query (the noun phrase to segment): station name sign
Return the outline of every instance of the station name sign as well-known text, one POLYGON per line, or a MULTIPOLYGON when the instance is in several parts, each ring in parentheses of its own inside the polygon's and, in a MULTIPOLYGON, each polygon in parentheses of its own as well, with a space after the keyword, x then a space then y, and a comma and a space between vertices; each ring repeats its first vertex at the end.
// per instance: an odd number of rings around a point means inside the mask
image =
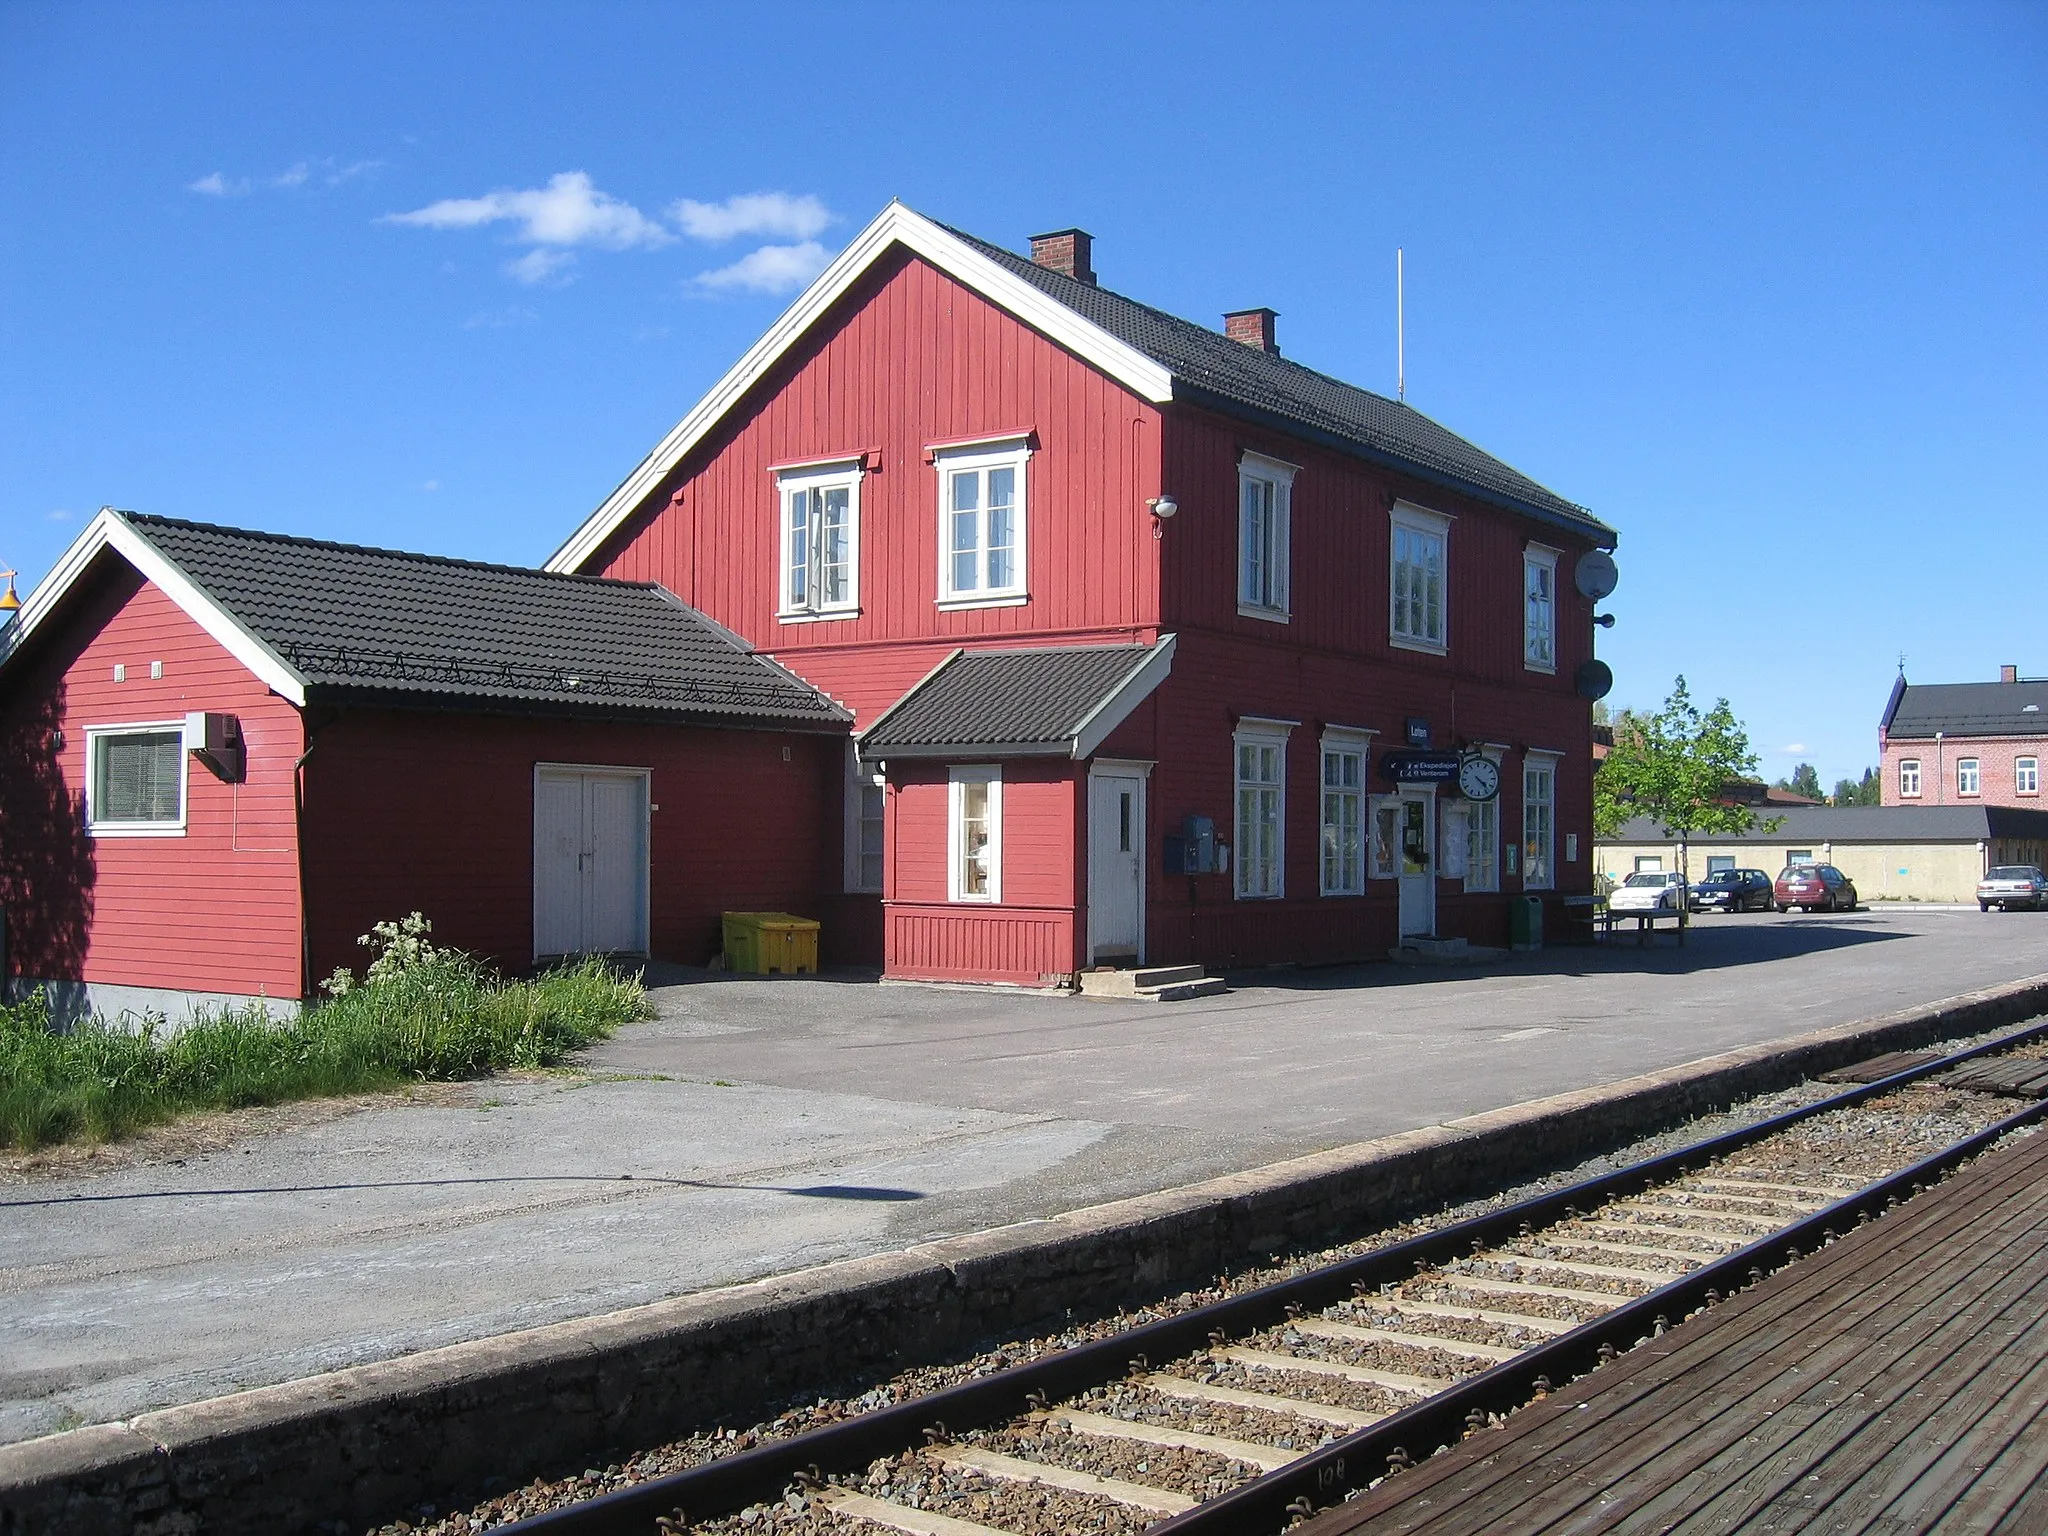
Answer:
POLYGON ((1441 784, 1455 781, 1461 760, 1460 755, 1453 751, 1407 750, 1384 752, 1380 760, 1380 771, 1383 778, 1394 783, 1411 784, 1441 784))

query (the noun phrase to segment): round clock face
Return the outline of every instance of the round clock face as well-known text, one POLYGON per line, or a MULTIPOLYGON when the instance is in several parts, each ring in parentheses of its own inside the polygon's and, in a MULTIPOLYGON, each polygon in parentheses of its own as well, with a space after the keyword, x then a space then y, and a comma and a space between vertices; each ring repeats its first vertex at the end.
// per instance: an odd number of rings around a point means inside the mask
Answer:
POLYGON ((1463 759, 1459 765, 1457 779, 1460 791, 1465 798, 1481 801, 1493 799, 1497 795, 1499 787, 1499 769, 1491 760, 1482 756, 1471 756, 1463 759))

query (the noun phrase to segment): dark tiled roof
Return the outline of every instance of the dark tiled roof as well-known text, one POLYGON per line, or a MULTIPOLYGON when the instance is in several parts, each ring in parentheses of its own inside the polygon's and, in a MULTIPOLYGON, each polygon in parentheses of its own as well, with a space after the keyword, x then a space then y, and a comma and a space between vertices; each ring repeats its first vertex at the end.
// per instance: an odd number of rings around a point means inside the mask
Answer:
POLYGON ((1066 754, 1090 716, 1156 653, 1151 646, 1112 646, 988 650, 956 653, 875 723, 861 738, 861 755, 871 759, 929 756, 972 751, 1004 756, 1066 754))
POLYGON ((633 583, 384 550, 130 514, 127 523, 299 674, 312 697, 425 703, 441 699, 630 714, 677 714, 710 719, 836 726, 849 719, 838 706, 654 584, 633 583))
POLYGON ((1177 396, 1186 385, 1191 398, 1212 403, 1231 414, 1267 417, 1369 457, 1575 531, 1606 545, 1615 541, 1614 531, 1594 516, 1408 406, 1341 381, 1108 290, 1038 265, 1029 259, 955 229, 962 240, 1173 373, 1177 396))
MULTIPOLYGON (((1782 818, 1776 831, 1753 830, 1739 835, 1695 832, 1688 839, 1694 845, 1729 843, 1794 844, 1901 842, 1971 842, 1993 837, 2048 837, 2048 810, 1979 806, 1819 807, 1760 807, 1758 813, 1762 819, 1782 818)), ((1613 844, 1670 843, 1672 839, 1654 819, 1639 817, 1627 822, 1613 838, 1602 841, 1613 844)))
POLYGON ((1931 739, 1937 732, 1956 737, 2048 736, 2048 680, 2036 679, 2010 683, 1998 682, 1908 685, 1899 690, 1896 705, 1890 710, 1886 733, 1890 738, 1931 739))

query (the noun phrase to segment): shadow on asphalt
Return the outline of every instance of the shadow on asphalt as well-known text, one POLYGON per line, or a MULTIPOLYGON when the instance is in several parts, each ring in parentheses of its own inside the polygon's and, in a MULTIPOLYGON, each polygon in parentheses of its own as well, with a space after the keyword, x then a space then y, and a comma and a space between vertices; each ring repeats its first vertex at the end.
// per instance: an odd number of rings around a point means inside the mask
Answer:
POLYGON ((1669 929, 1658 933, 1649 945, 1638 946, 1632 933, 1595 944, 1561 946, 1465 965, 1402 965, 1379 961, 1227 972, 1232 985, 1306 991, 1332 991, 1364 986, 1420 986, 1506 973, 1534 975, 1577 976, 1642 974, 1687 975, 1893 941, 1907 935, 1821 917, 1807 917, 1774 923, 1745 923, 1717 932, 1698 922, 1690 926, 1687 942, 1681 947, 1669 929))
POLYGON ((808 1198, 864 1202, 905 1202, 926 1199, 924 1192, 881 1186, 820 1185, 793 1187, 727 1183, 652 1175, 536 1175, 355 1182, 338 1184, 156 1190, 0 1200, 0 1209, 110 1203, 147 1200, 272 1195, 491 1185, 599 1183, 608 1184, 632 1183, 697 1189, 777 1194, 808 1198))

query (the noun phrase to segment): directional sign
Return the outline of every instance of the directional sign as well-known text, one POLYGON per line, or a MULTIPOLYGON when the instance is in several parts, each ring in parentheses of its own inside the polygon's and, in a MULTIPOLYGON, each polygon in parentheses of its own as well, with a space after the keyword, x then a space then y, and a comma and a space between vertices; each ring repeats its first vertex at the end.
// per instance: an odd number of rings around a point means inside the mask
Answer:
POLYGON ((1447 783, 1455 780, 1461 758, 1455 751, 1390 751, 1382 754, 1379 767, 1382 777, 1394 783, 1447 783))

